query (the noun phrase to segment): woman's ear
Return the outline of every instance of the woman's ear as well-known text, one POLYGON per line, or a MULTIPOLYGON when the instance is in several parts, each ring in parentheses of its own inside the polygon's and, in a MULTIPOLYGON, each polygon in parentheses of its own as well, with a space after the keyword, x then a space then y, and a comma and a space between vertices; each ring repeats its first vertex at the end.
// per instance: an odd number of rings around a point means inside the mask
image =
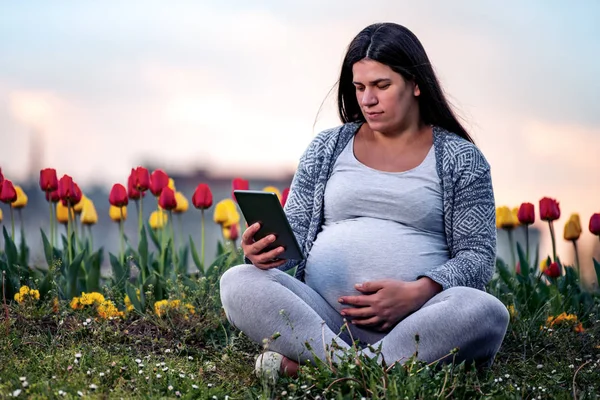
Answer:
POLYGON ((414 83, 414 87, 413 92, 414 96, 417 97, 420 95, 420 89, 418 84, 414 83))

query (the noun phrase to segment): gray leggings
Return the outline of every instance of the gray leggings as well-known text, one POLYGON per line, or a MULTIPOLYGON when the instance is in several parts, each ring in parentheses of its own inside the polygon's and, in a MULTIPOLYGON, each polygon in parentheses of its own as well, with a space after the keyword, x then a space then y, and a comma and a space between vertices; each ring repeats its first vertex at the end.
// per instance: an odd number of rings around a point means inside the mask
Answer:
MULTIPOLYGON (((314 363, 315 357, 325 362, 333 340, 341 349, 348 349, 352 343, 352 339, 362 341, 361 352, 370 357, 376 356, 365 345, 381 346, 381 354, 389 366, 396 361, 401 363, 413 355, 417 349, 415 335, 419 334, 418 359, 431 362, 442 358, 446 361, 473 361, 480 365, 491 365, 505 335, 509 320, 509 315, 505 306, 492 295, 476 289, 464 287, 456 287, 445 290, 433 297, 420 309, 403 319, 390 332, 380 332, 362 328, 349 323, 350 335, 347 329, 340 331, 345 322, 342 316, 308 285, 277 269, 262 270, 252 265, 240 265, 225 271, 220 282, 221 298, 228 320, 255 342, 259 343, 277 333, 281 334, 268 345, 269 349, 301 363, 308 361, 314 363), (456 355, 445 357, 456 346, 460 349, 456 355), (306 342, 310 343, 311 351, 306 348, 306 342)), ((339 349, 333 352, 332 362, 339 361, 339 349)))

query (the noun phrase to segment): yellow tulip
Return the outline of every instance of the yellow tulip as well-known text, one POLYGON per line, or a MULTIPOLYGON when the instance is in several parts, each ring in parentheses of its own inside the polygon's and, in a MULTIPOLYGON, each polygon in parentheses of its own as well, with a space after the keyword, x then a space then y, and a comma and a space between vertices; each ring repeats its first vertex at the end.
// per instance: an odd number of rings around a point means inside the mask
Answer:
POLYGON ((89 199, 84 195, 82 193, 82 197, 81 200, 77 204, 73 206, 73 209, 76 214, 78 214, 82 213, 84 206, 84 201, 89 199))
POLYGON ((176 190, 174 180, 171 178, 169 178, 168 185, 168 187, 172 189, 175 193, 176 190))
MULTIPOLYGON (((57 221, 61 223, 66 224, 68 223, 68 208, 62 204, 62 200, 57 202, 56 211, 56 215, 57 221)), ((75 215, 72 208, 71 209, 71 219, 74 220, 75 215)))
POLYGON ((162 229, 167 224, 168 220, 168 214, 164 211, 162 210, 158 211, 158 210, 152 212, 149 218, 149 224, 152 229, 162 229))
POLYGON ((281 194, 279 190, 276 187, 272 186, 268 186, 264 188, 263 187, 263 191, 268 192, 275 193, 279 200, 281 200, 281 194))
POLYGON ((92 225, 98 223, 98 216, 94 205, 92 201, 86 197, 82 199, 80 203, 83 203, 81 217, 81 222, 86 225, 92 225))
POLYGON ((235 203, 232 199, 227 198, 227 199, 222 200, 216 204, 213 217, 214 222, 223 226, 224 227, 228 227, 239 222, 240 220, 240 216, 237 210, 237 207, 235 203))
POLYGON ((175 197, 177 204, 176 208, 174 209, 174 213, 182 213, 187 211, 189 207, 189 203, 185 196, 180 192, 175 192, 175 197))
POLYGON ((549 259, 545 258, 541 260, 540 265, 540 272, 544 273, 543 272, 548 268, 548 260, 549 259))
POLYGON ((520 224, 520 222, 518 218, 519 207, 516 207, 512 209, 512 217, 514 224, 515 222, 515 227, 519 226, 520 224))
POLYGON ((16 200, 15 201, 11 203, 11 207, 17 209, 23 208, 27 205, 28 201, 28 197, 27 196, 21 187, 15 184, 14 188, 16 192, 17 196, 16 200))
POLYGON ((112 220, 116 222, 123 220, 124 222, 127 218, 127 206, 120 207, 116 207, 111 205, 109 209, 109 215, 112 220), (122 214, 121 216, 121 212, 122 210, 122 214))
POLYGON ((496 224, 497 228, 502 229, 512 229, 518 225, 518 221, 517 217, 509 207, 505 206, 501 206, 496 209, 496 224))
POLYGON ((3 218, 2 208, 1 210, 0 208, 0 224, 2 222, 3 218))
POLYGON ((572 213, 569 219, 566 223, 564 227, 564 239, 569 241, 578 240, 582 232, 581 224, 579 215, 576 213, 572 213))

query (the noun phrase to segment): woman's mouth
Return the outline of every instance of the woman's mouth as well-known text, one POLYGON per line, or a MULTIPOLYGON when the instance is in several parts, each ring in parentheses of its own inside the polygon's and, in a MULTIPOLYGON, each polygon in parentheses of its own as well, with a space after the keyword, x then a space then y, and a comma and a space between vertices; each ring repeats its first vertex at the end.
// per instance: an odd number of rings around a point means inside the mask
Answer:
POLYGON ((375 119, 379 117, 379 116, 383 114, 383 112, 366 112, 366 114, 367 118, 371 119, 375 119))

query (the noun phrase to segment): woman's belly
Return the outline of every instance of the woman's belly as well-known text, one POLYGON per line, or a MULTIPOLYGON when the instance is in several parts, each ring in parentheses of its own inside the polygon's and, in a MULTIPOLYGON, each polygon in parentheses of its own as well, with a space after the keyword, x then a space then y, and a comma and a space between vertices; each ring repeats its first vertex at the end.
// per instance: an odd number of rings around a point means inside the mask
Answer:
POLYGON ((325 226, 318 236, 310 252, 305 269, 305 282, 316 291, 333 307, 338 310, 347 307, 338 303, 339 296, 357 295, 361 294, 354 288, 355 284, 373 280, 392 279, 413 281, 420 275, 438 267, 445 263, 449 257, 445 236, 441 233, 425 232, 392 221, 363 217, 325 226))

